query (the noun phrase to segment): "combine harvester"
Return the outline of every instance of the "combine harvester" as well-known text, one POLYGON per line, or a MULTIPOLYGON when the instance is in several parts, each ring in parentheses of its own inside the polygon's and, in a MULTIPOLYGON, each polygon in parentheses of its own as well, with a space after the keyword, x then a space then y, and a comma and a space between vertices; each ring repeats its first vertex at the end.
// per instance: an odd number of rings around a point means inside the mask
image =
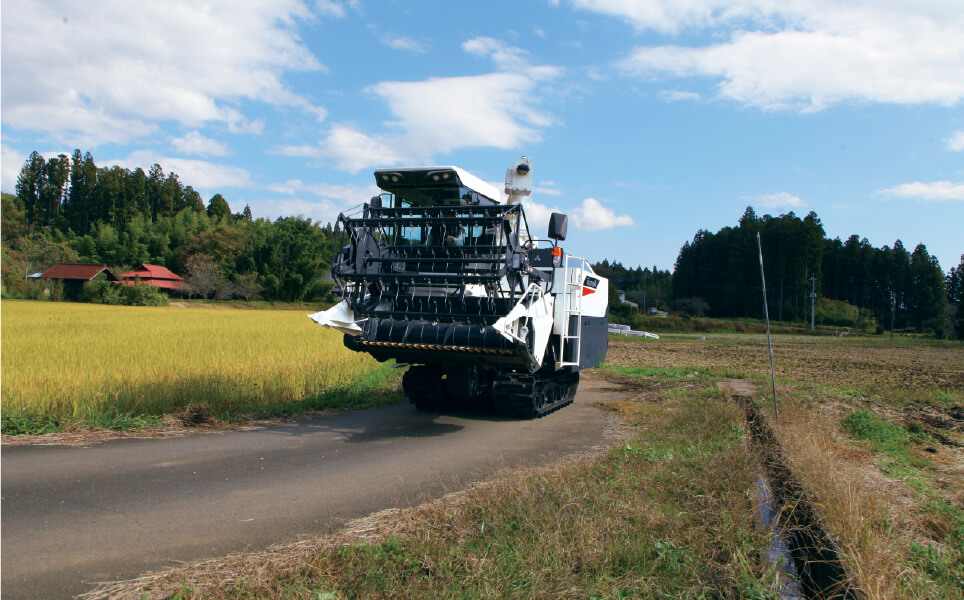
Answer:
POLYGON ((456 167, 404 168, 375 170, 376 183, 383 192, 352 215, 340 214, 335 229, 335 254, 330 272, 341 289, 342 301, 330 309, 308 316, 318 323, 344 332, 347 348, 369 353, 379 361, 391 359, 412 365, 402 378, 405 395, 420 409, 437 410, 485 403, 504 416, 538 418, 573 402, 581 370, 603 362, 608 348, 608 280, 596 274, 584 258, 567 254, 558 243, 566 239, 567 215, 552 213, 546 241, 531 236, 521 201, 533 190, 530 162, 524 156, 507 169, 504 204, 498 189, 456 167))

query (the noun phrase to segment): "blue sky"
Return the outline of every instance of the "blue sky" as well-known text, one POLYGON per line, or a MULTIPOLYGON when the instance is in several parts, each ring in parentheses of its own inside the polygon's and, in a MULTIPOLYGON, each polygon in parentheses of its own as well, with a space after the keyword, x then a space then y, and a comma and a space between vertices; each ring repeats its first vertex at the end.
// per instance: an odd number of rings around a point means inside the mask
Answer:
POLYGON ((34 149, 47 156, 89 149, 99 166, 143 167, 159 163, 207 198, 221 192, 236 212, 249 203, 256 216, 303 215, 324 222, 375 194, 371 170, 381 166, 458 165, 501 187, 506 168, 521 154, 531 158, 536 185, 528 213, 540 231, 553 209, 570 214, 569 252, 671 270, 680 247, 699 230, 734 225, 749 204, 760 214, 818 213, 830 237, 857 233, 878 247, 900 239, 910 249, 923 241, 945 271, 958 264, 964 249, 964 7, 959 0, 733 0, 527 0, 478 2, 338 0, 114 1, 91 2, 3 0, 2 24, 2 191, 12 192, 23 160, 34 149))

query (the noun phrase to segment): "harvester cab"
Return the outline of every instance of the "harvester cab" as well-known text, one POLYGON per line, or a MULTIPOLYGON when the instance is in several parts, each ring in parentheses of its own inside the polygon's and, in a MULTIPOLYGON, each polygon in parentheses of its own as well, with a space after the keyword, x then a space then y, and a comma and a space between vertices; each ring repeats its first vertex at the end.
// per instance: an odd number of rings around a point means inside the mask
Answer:
POLYGON ((457 167, 376 169, 375 180, 382 192, 352 214, 340 214, 335 227, 335 250, 331 271, 343 300, 330 309, 308 316, 318 323, 344 332, 346 347, 369 353, 380 361, 391 359, 412 365, 402 378, 405 395, 420 409, 437 410, 486 403, 503 415, 527 418, 539 417, 573 402, 580 370, 600 364, 608 348, 608 281, 596 274, 584 258, 567 254, 558 243, 566 240, 567 216, 553 212, 546 241, 531 234, 521 200, 532 192, 531 164, 523 156, 507 170, 504 203, 499 189, 457 167))

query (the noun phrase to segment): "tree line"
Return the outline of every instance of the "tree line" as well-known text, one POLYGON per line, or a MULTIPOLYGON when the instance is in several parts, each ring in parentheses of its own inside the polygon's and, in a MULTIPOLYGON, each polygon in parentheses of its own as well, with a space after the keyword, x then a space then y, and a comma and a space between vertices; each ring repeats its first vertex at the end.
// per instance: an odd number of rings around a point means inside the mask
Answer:
MULTIPOLYGON (((2 244, 4 293, 27 296, 32 292, 25 276, 57 262, 104 263, 124 271, 141 263, 159 264, 187 277, 191 294, 196 296, 294 301, 331 299, 332 282, 326 279, 333 244, 331 227, 304 218, 254 219, 249 206, 234 214, 222 194, 214 194, 206 204, 195 190, 155 163, 149 170, 97 167, 89 151, 46 159, 34 151, 23 164, 16 186, 17 196, 3 195, 2 244)), ((617 289, 644 311, 652 308, 722 318, 762 316, 757 233, 762 239, 771 319, 802 322, 808 319, 812 290, 826 311, 828 301, 855 312, 851 320, 873 321, 882 329, 912 329, 940 334, 948 327, 962 335, 964 261, 946 276, 922 243, 909 252, 898 239, 893 246, 873 247, 866 238, 828 239, 818 216, 812 211, 802 219, 793 214, 760 217, 749 206, 735 227, 725 227, 715 233, 700 229, 680 250, 673 271, 627 266, 604 259, 593 268, 610 280, 611 310, 615 316, 635 310, 619 302, 617 289)), ((822 314, 823 322, 833 322, 833 315, 822 314)))
MULTIPOLYGON (((950 274, 945 278, 937 259, 929 254, 923 243, 909 253, 898 239, 892 247, 875 248, 864 238, 854 234, 845 241, 827 238, 819 217, 811 211, 802 220, 792 212, 775 217, 768 215, 760 217, 749 206, 736 227, 725 227, 716 233, 701 230, 681 248, 675 266, 672 283, 672 296, 677 303, 687 299, 700 299, 711 317, 759 317, 763 311, 757 233, 761 239, 771 318, 779 320, 806 321, 810 312, 812 292, 819 298, 847 304, 877 323, 879 329, 930 331, 942 336, 951 316, 948 311, 957 299, 947 296, 950 274)), ((951 271, 959 279, 960 268, 951 271)))
POLYGON ((206 204, 192 186, 184 186, 174 172, 168 173, 155 163, 146 174, 142 168, 97 167, 90 153, 83 154, 77 149, 71 158, 63 154, 46 160, 35 151, 26 159, 16 184, 16 196, 3 195, 2 231, 4 292, 15 295, 32 294, 26 275, 61 261, 104 264, 123 270, 145 263, 161 265, 187 277, 190 293, 195 296, 293 301, 316 300, 328 297, 333 284, 325 279, 332 249, 331 228, 301 217, 284 217, 274 221, 253 218, 249 205, 234 215, 222 194, 215 194, 206 204))

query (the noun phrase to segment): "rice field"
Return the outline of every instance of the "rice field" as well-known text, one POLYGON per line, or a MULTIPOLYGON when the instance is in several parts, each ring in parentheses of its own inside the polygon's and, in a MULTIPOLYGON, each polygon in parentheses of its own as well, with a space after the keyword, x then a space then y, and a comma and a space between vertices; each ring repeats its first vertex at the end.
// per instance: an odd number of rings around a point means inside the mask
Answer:
POLYGON ((367 394, 384 386, 388 368, 370 357, 344 349, 341 335, 312 323, 302 311, 161 307, 135 307, 4 300, 0 306, 2 313, 2 410, 6 424, 11 414, 55 422, 102 422, 104 415, 163 415, 190 404, 207 403, 215 413, 223 414, 263 406, 302 402, 333 392, 364 388, 367 394))

